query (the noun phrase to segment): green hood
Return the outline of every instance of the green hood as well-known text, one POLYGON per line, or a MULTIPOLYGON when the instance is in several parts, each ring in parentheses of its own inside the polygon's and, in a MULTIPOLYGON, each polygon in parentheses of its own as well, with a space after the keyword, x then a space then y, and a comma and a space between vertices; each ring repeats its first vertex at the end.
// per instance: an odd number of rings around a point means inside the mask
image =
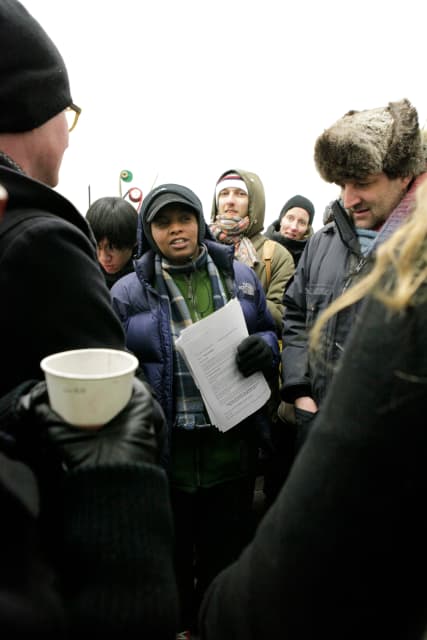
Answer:
MULTIPOLYGON (((245 183, 248 190, 249 202, 248 214, 250 221, 246 236, 250 238, 262 231, 264 227, 265 209, 265 194, 263 185, 259 177, 254 173, 239 169, 229 169, 221 174, 220 178, 229 173, 235 173, 239 175, 245 183)), ((214 191, 211 214, 211 222, 214 222, 217 212, 216 200, 214 191)))

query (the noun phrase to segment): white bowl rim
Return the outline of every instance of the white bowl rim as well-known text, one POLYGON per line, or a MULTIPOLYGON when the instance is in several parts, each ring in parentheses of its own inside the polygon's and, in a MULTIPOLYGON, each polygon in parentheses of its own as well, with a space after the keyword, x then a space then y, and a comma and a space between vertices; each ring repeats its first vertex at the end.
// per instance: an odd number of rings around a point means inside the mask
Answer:
POLYGON ((104 348, 83 348, 53 353, 43 358, 40 363, 40 366, 43 371, 48 374, 56 377, 65 379, 96 380, 100 380, 123 376, 132 373, 137 369, 139 362, 137 358, 131 353, 125 350, 104 348), (93 352, 109 354, 118 354, 116 353, 126 354, 131 360, 128 366, 123 368, 119 373, 112 375, 111 373, 101 374, 79 374, 78 379, 76 374, 71 374, 60 372, 54 368, 53 364, 56 359, 64 356, 77 354, 83 352, 93 352))

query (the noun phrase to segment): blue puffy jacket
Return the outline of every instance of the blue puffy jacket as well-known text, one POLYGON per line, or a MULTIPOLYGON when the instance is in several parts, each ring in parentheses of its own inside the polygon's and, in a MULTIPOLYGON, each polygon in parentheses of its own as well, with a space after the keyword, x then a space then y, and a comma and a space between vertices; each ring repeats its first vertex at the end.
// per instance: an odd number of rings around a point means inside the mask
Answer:
MULTIPOLYGON (((158 293, 152 285, 154 278, 154 252, 148 249, 135 263, 135 272, 120 279, 111 290, 113 305, 121 320, 125 329, 127 346, 138 358, 147 380, 152 387, 165 413, 169 431, 169 442, 174 419, 173 384, 173 343, 170 328, 170 318, 169 305, 158 293)), ((242 307, 249 334, 257 333, 265 339, 274 352, 274 367, 278 367, 279 353, 274 321, 266 306, 265 296, 261 284, 252 269, 233 259, 233 248, 207 239, 204 242, 213 261, 221 273, 233 276, 234 286, 232 297, 237 297, 242 307)))

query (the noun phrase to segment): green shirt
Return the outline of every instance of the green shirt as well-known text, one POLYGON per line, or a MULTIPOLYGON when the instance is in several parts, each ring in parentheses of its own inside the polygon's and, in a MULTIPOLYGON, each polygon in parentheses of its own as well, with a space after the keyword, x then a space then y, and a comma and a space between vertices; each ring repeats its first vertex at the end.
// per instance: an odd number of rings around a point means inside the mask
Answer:
MULTIPOLYGON (((242 430, 237 426, 223 434, 215 427, 203 427, 190 430, 180 429, 174 429, 172 440, 171 473, 171 481, 174 486, 184 491, 195 492, 200 486, 205 488, 237 478, 247 474, 249 467, 249 449, 246 439, 242 439, 242 430)), ((174 274, 174 280, 186 302, 193 322, 196 322, 214 312, 213 293, 211 283, 207 269, 193 271, 191 274, 174 274)))

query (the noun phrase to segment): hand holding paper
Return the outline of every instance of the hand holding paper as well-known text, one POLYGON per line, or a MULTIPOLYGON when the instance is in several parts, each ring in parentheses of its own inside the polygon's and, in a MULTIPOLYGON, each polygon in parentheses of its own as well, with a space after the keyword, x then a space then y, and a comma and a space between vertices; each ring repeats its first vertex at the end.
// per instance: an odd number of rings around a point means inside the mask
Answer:
POLYGON ((273 362, 273 354, 271 349, 267 343, 258 335, 251 335, 244 339, 237 348, 236 362, 239 370, 246 378, 259 370, 267 376, 271 373, 273 362))
POLYGON ((259 371, 248 377, 244 377, 237 366, 236 359, 237 348, 248 335, 242 309, 237 299, 233 299, 223 307, 211 315, 184 329, 175 345, 184 357, 201 394, 213 425, 222 431, 228 430, 262 407, 270 396, 270 389, 263 375, 259 371))

